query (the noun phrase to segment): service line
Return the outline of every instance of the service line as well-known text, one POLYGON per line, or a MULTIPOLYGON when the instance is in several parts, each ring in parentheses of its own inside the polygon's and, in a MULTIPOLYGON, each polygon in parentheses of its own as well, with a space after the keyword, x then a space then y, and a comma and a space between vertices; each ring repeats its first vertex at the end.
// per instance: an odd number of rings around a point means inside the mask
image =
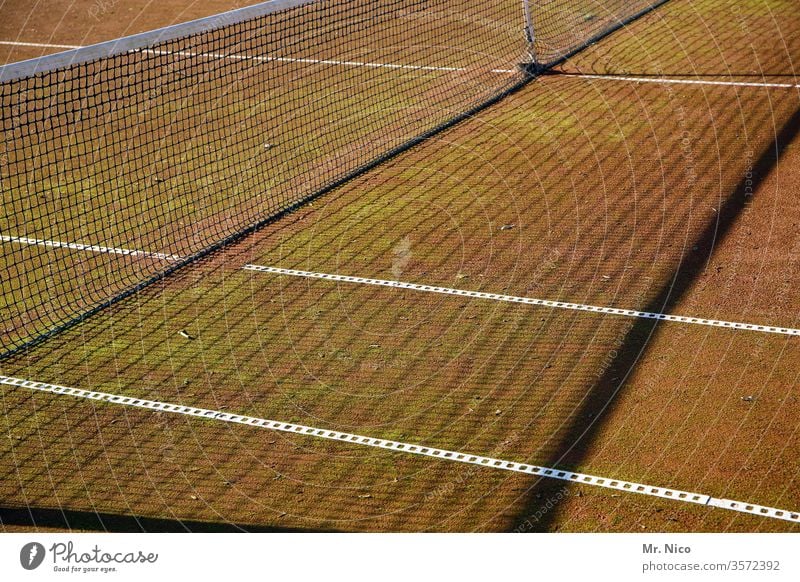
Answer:
MULTIPOLYGON (((327 65, 349 67, 380 68, 423 71, 459 72, 469 70, 463 67, 438 66, 372 62, 366 61, 350 61, 342 60, 280 57, 240 54, 232 53, 156 50, 158 49, 135 49, 131 52, 140 52, 153 55, 177 56, 209 59, 241 61, 268 62, 278 62, 327 65)), ((85 47, 74 45, 69 45, 7 41, 0 41, 0 45, 43 48, 66 49, 79 49, 85 47)), ((511 69, 491 69, 490 73, 505 74, 512 74, 518 71, 511 69)))
POLYGON ((321 438, 349 444, 393 450, 399 452, 436 458, 448 461, 477 465, 547 478, 623 491, 700 505, 709 506, 781 520, 800 523, 800 513, 781 509, 721 498, 715 498, 708 495, 603 477, 530 464, 511 461, 417 444, 389 440, 349 433, 195 407, 73 388, 0 375, 0 384, 25 389, 125 406, 189 416, 207 420, 239 424, 311 437, 321 438))
MULTIPOLYGON (((139 52, 156 55, 172 55, 213 59, 221 59, 242 61, 302 63, 351 67, 381 68, 428 71, 459 72, 469 70, 464 67, 458 67, 423 65, 414 65, 395 63, 384 63, 364 61, 279 57, 240 54, 196 52, 190 51, 170 51, 150 49, 134 49, 130 52, 139 52)), ((800 88, 800 84, 734 81, 718 81, 694 79, 679 79, 659 77, 642 77, 632 76, 557 72, 558 75, 578 78, 640 83, 743 87, 793 89, 800 88)), ((0 45, 11 46, 75 50, 85 48, 85 46, 14 41, 0 41, 0 45)), ((490 73, 503 74, 513 74, 519 71, 512 69, 498 69, 490 69, 490 73)))
POLYGON ((466 290, 389 280, 385 280, 315 272, 247 264, 243 269, 274 274, 317 279, 355 284, 364 284, 433 293, 539 306, 585 312, 600 313, 637 318, 658 320, 690 324, 795 336, 800 336, 800 329, 788 328, 685 316, 575 303, 466 290))
MULTIPOLYGON (((398 281, 368 278, 247 264, 242 269, 253 271, 357 284, 365 284, 433 293, 532 305, 577 311, 673 322, 792 336, 800 336, 800 329, 693 317, 567 302, 466 290, 398 281)), ((0 242, 56 248, 63 248, 91 252, 146 257, 169 261, 178 261, 187 257, 139 250, 17 236, 0 235, 0 242)))
POLYGON ((114 254, 130 256, 137 256, 154 258, 169 261, 177 261, 183 258, 177 255, 166 254, 123 248, 111 247, 53 240, 40 239, 16 236, 0 235, 0 241, 5 242, 33 246, 40 246, 52 248, 64 248, 97 253, 114 254))
POLYGON ((81 45, 71 45, 59 44, 41 43, 14 41, 0 41, 0 45, 9 46, 44 48, 51 48, 71 50, 83 48, 81 45))
POLYGON ((668 84, 738 87, 768 88, 791 89, 795 89, 800 88, 800 84, 788 83, 777 83, 734 81, 718 81, 694 79, 679 79, 659 77, 643 77, 612 75, 602 75, 575 73, 558 73, 553 76, 559 76, 589 79, 639 83, 668 84))

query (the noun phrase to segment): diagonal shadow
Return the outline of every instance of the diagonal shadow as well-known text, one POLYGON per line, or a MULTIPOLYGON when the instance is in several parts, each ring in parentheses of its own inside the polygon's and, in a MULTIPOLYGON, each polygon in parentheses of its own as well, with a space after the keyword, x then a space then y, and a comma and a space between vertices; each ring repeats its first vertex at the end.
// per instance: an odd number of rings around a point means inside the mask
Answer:
MULTIPOLYGON (((717 219, 709 222, 696 240, 697 252, 688 256, 677 268, 672 279, 665 284, 655 299, 641 310, 653 312, 669 312, 681 300, 704 269, 716 245, 725 239, 745 208, 748 200, 747 192, 755 191, 776 165, 786 147, 800 134, 800 109, 797 109, 789 118, 771 144, 754 163, 751 175, 743 176, 731 194, 721 206, 717 219)), ((577 469, 581 464, 604 423, 617 395, 624 387, 624 383, 642 357, 647 353, 650 341, 658 329, 658 321, 638 318, 618 348, 618 355, 606 368, 602 376, 594 385, 575 415, 575 419, 567 431, 556 454, 550 458, 548 465, 566 469, 577 469), (620 370, 626 371, 621 379, 620 370), (590 423, 585 418, 593 418, 590 423)), ((552 531, 558 511, 544 505, 548 500, 561 499, 556 492, 563 490, 564 484, 550 480, 541 480, 528 491, 523 512, 519 515, 513 528, 517 531, 552 531)))
POLYGON ((248 524, 212 522, 146 517, 111 513, 44 508, 0 507, 0 527, 13 526, 33 529, 38 528, 57 529, 71 531, 121 533, 267 533, 328 533, 332 530, 272 527, 248 524))

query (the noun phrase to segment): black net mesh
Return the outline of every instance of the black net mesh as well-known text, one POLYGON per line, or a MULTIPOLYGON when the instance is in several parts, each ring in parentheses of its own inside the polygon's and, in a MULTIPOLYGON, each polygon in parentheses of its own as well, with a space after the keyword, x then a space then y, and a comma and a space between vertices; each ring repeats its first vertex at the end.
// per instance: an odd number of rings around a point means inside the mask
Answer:
MULTIPOLYGON (((249 229, 306 200, 392 151, 524 82, 517 65, 529 58, 523 3, 517 0, 489 3, 472 0, 403 0, 391 1, 319 1, 115 55, 0 83, 2 141, 0 161, 4 213, 0 217, 0 263, 3 303, 0 319, 0 356, 57 331, 249 229)), ((638 11, 650 2, 558 2, 535 3, 531 6, 539 53, 544 61, 551 60, 638 11)))
POLYGON ((530 0, 531 20, 534 31, 534 46, 536 59, 539 64, 546 65, 556 62, 573 52, 584 47, 613 29, 622 25, 639 15, 666 2, 650 0, 530 0))

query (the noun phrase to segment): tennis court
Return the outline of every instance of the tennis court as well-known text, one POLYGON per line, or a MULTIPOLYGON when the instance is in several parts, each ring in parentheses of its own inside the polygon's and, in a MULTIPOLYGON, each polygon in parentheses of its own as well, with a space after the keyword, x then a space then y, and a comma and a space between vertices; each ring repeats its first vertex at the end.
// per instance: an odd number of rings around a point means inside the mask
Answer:
MULTIPOLYGON (((191 179, 207 158, 163 172, 144 189, 86 187, 77 179, 56 198, 75 214, 59 213, 46 199, 33 206, 21 230, 7 219, 23 212, 13 181, 4 183, 3 264, 3 295, 19 319, 7 318, 4 345, 20 346, 45 323, 71 322, 0 361, 5 432, 0 498, 4 527, 136 528, 151 529, 224 527, 340 531, 794 531, 799 521, 798 460, 797 183, 798 84, 791 64, 800 54, 800 21, 791 2, 671 1, 640 17, 528 83, 517 66, 527 51, 509 24, 521 20, 518 3, 508 3, 468 59, 445 48, 470 44, 456 11, 425 22, 418 45, 363 33, 385 52, 334 41, 317 45, 312 62, 270 61, 276 93, 263 105, 261 80, 242 90, 249 103, 229 104, 225 99, 202 127, 250 121, 253 110, 288 112, 310 98, 331 99, 285 123, 269 173, 288 177, 268 191, 286 212, 209 254, 194 254, 264 214, 264 201, 249 195, 265 180, 263 164, 220 162, 198 202, 191 179), (326 189, 332 179, 494 97, 463 120, 326 189), (342 70, 361 94, 341 95, 342 73, 314 77, 320 68, 342 70), (88 317, 73 318, 132 286, 137 290, 88 317), (196 259, 143 288, 137 283, 188 257, 196 259), (307 142, 302 130, 325 118, 336 126, 307 142), (404 63, 408 68, 368 67, 364 64, 404 63), (344 127, 365 150, 342 140, 344 127), (326 190, 307 202, 295 193, 326 190), (74 212, 79 196, 92 213, 74 212), (69 395, 60 386, 89 392, 69 395)), ((163 111, 118 133, 139 132, 142 158, 150 164, 166 142, 171 161, 206 149, 216 137, 192 136, 191 147, 172 146, 192 133, 176 122, 161 136, 156 121, 179 113, 163 111)), ((566 3, 586 28, 601 16, 596 3, 566 3)), ((236 147, 264 149, 263 134, 243 132, 236 147)), ((94 176, 116 178, 115 169, 101 161, 94 176)), ((182 103, 204 94, 189 82, 182 103)), ((387 26, 375 31, 410 35, 387 26)))

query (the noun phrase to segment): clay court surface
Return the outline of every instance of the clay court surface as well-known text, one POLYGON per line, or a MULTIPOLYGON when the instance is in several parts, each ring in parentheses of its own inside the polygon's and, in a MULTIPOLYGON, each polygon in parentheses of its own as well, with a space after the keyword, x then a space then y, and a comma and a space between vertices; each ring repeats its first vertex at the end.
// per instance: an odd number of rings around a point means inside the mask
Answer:
MULTIPOLYGON (((793 63, 800 58, 800 17, 791 1, 674 0, 581 53, 491 107, 262 229, 21 354, 0 362, 0 375, 222 411, 685 490, 793 511, 800 510, 799 337, 531 305, 265 272, 243 267, 256 265, 787 328, 800 328, 800 169, 800 102, 793 63)), ((1 430, 0 515, 4 529, 218 529, 330 531, 798 531, 795 523, 658 498, 290 434, 93 402, 0 385, 1 430)), ((85 18, 92 2, 4 3, 0 40, 80 46, 234 8, 229 1, 112 3, 96 22, 85 18)), ((5 45, 2 62, 38 56, 48 49, 5 45)), ((79 250, 53 249, 67 257, 79 250)))

